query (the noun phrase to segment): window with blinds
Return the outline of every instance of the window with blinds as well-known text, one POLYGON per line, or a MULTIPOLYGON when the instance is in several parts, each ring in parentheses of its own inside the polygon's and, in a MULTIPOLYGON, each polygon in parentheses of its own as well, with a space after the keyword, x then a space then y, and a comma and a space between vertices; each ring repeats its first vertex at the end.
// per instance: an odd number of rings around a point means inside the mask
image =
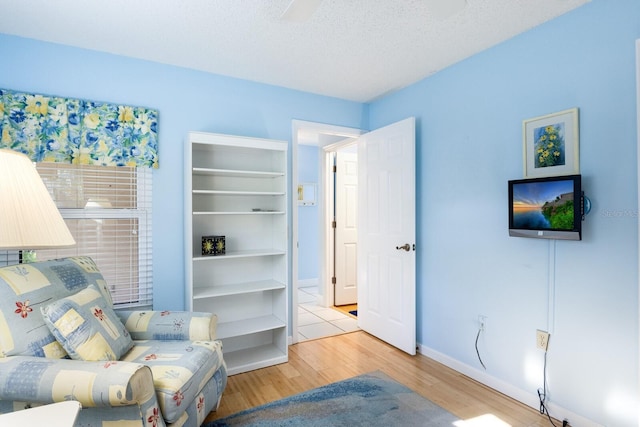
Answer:
POLYGON ((20 258, 19 251, 5 250, 7 251, 0 251, 0 267, 3 266, 18 264, 20 262, 20 258))
POLYGON ((37 261, 72 256, 89 256, 96 262, 110 289, 116 307, 152 306, 152 228, 151 224, 152 202, 152 170, 148 168, 73 165, 58 163, 37 163, 37 169, 76 241, 76 245, 70 248, 37 250, 37 261))

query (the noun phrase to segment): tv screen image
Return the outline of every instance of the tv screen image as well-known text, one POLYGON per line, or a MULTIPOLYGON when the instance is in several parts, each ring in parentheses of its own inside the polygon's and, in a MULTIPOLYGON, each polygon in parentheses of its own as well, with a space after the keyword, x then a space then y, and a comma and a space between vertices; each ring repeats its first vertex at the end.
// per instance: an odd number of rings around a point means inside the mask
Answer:
POLYGON ((582 202, 581 181, 579 174, 570 176, 538 178, 509 181, 509 230, 511 236, 577 240, 581 239, 582 202))

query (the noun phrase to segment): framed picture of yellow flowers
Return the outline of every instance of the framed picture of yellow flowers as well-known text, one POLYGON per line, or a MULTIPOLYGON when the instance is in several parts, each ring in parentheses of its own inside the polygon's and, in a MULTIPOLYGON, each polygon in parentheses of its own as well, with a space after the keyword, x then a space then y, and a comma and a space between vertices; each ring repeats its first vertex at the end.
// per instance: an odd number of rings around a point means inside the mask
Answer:
POLYGON ((524 178, 563 175, 579 174, 579 135, 578 108, 573 108, 555 113, 526 120, 523 121, 523 148, 524 178))

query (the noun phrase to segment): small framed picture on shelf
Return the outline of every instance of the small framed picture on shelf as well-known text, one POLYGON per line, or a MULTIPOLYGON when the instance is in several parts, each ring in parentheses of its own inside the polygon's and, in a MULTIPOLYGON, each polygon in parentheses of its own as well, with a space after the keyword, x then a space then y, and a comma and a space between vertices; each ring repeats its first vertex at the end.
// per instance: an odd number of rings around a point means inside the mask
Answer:
POLYGON ((555 113, 530 119, 523 121, 523 151, 524 177, 528 178, 561 175, 579 174, 579 138, 578 109, 574 108, 555 113))
POLYGON ((202 236, 202 256, 211 256, 224 255, 226 250, 225 245, 225 236, 202 236))

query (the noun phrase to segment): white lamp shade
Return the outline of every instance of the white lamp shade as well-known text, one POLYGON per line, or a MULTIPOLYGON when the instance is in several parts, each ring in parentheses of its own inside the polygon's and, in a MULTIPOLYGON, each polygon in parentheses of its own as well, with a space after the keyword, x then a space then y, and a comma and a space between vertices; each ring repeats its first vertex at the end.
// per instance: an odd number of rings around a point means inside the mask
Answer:
POLYGON ((31 160, 23 154, 12 150, 0 149, 0 249, 39 249, 57 247, 71 246, 75 244, 74 240, 31 160))

